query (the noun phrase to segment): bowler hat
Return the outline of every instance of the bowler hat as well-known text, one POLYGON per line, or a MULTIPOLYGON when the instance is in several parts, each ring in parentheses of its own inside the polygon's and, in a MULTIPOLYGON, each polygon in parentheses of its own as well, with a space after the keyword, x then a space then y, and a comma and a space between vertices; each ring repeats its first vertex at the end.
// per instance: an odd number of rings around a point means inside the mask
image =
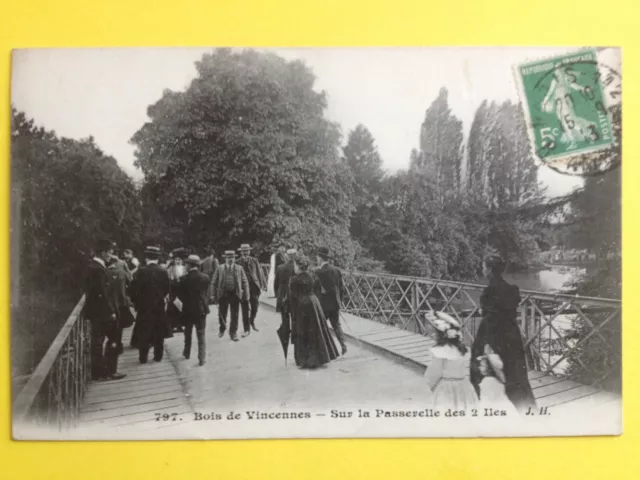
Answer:
POLYGON ((317 252, 319 256, 320 256, 324 258, 328 258, 330 257, 330 253, 328 248, 326 247, 319 247, 317 252))
POLYGON ((201 263, 200 257, 197 255, 191 254, 193 255, 190 255, 186 258, 185 263, 187 263, 193 265, 199 266, 201 263))

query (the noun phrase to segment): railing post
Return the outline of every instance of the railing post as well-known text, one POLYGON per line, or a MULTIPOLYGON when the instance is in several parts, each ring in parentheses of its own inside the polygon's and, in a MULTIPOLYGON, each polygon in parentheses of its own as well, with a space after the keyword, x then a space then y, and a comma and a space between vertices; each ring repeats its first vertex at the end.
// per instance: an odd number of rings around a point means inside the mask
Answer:
POLYGON ((418 298, 418 285, 416 281, 413 281, 411 288, 411 304, 412 316, 417 332, 413 333, 422 333, 422 330, 420 326, 419 318, 418 305, 419 305, 418 298))

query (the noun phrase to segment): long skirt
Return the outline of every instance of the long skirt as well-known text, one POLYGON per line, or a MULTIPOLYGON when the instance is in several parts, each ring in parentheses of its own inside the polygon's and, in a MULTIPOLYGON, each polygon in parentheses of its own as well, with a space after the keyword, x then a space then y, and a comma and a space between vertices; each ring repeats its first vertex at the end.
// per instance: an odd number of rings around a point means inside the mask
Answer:
POLYGON ((477 407, 479 402, 474 388, 468 379, 446 379, 442 378, 433 391, 433 406, 437 408, 451 408, 457 410, 465 410, 477 407))
POLYGON ((308 295, 298 300, 295 309, 292 313, 294 353, 294 357, 297 365, 302 368, 316 368, 326 364, 338 357, 338 351, 331 335, 322 309, 319 301, 315 295, 308 295))

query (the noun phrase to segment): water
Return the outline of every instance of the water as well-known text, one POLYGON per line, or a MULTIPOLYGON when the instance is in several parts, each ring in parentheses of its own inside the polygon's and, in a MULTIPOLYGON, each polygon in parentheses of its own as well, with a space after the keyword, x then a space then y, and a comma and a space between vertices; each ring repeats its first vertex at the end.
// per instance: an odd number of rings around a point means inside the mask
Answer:
MULTIPOLYGON (((510 283, 518 285, 521 290, 533 290, 547 293, 560 292, 564 290, 568 287, 568 283, 575 279, 576 277, 585 273, 585 269, 573 267, 559 266, 536 272, 511 274, 504 277, 510 283)), ((548 326, 544 327, 540 333, 540 339, 550 341, 557 339, 559 332, 562 336, 571 326, 574 315, 561 315, 555 317, 552 322, 555 331, 548 326)), ((569 364, 566 359, 557 365, 553 370, 557 374, 563 374, 569 364)), ((553 364, 560 358, 560 356, 541 352, 546 361, 553 364)), ((572 347, 575 341, 570 340, 566 342, 572 347)))
POLYGON ((515 284, 522 290, 531 290, 549 293, 559 292, 567 288, 567 283, 571 281, 577 276, 585 273, 585 269, 573 267, 563 267, 559 266, 535 272, 507 274, 504 277, 507 282, 515 284))

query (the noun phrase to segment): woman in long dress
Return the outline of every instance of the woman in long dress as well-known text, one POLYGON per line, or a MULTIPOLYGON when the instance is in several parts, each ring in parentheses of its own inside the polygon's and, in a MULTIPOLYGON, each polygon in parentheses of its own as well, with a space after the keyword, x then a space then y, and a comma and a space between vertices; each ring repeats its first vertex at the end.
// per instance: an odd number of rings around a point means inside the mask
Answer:
MULTIPOLYGON (((472 348, 472 356, 476 358, 483 355, 486 345, 490 346, 500 358, 504 364, 505 388, 506 395, 520 413, 526 412, 529 407, 536 408, 535 399, 529 382, 523 341, 519 326, 516 321, 520 297, 519 288, 506 282, 502 277, 506 264, 500 256, 491 254, 484 258, 483 272, 489 279, 489 284, 484 290, 480 298, 480 303, 483 317, 477 332, 472 348)), ((474 368, 471 372, 471 380, 480 395, 480 389, 479 385, 484 376, 474 368)))
POLYGON ((453 318, 442 312, 430 312, 426 314, 426 319, 436 328, 436 346, 431 348, 432 359, 425 373, 425 379, 432 394, 432 405, 436 408, 451 408, 457 410, 464 410, 478 407, 478 397, 469 379, 469 370, 471 362, 471 353, 466 345, 462 344, 460 324, 453 318))
POLYGON ((330 362, 338 357, 338 351, 332 338, 321 306, 316 294, 320 291, 319 280, 314 274, 308 271, 309 265, 308 259, 303 256, 297 256, 295 262, 296 275, 291 278, 289 286, 289 295, 291 312, 292 332, 292 342, 294 346, 294 356, 296 364, 300 367, 310 369, 317 368, 330 362))
POLYGON ((270 268, 268 276, 267 288, 268 292, 268 298, 275 298, 275 280, 276 258, 276 254, 275 252, 271 255, 270 262, 270 268))

